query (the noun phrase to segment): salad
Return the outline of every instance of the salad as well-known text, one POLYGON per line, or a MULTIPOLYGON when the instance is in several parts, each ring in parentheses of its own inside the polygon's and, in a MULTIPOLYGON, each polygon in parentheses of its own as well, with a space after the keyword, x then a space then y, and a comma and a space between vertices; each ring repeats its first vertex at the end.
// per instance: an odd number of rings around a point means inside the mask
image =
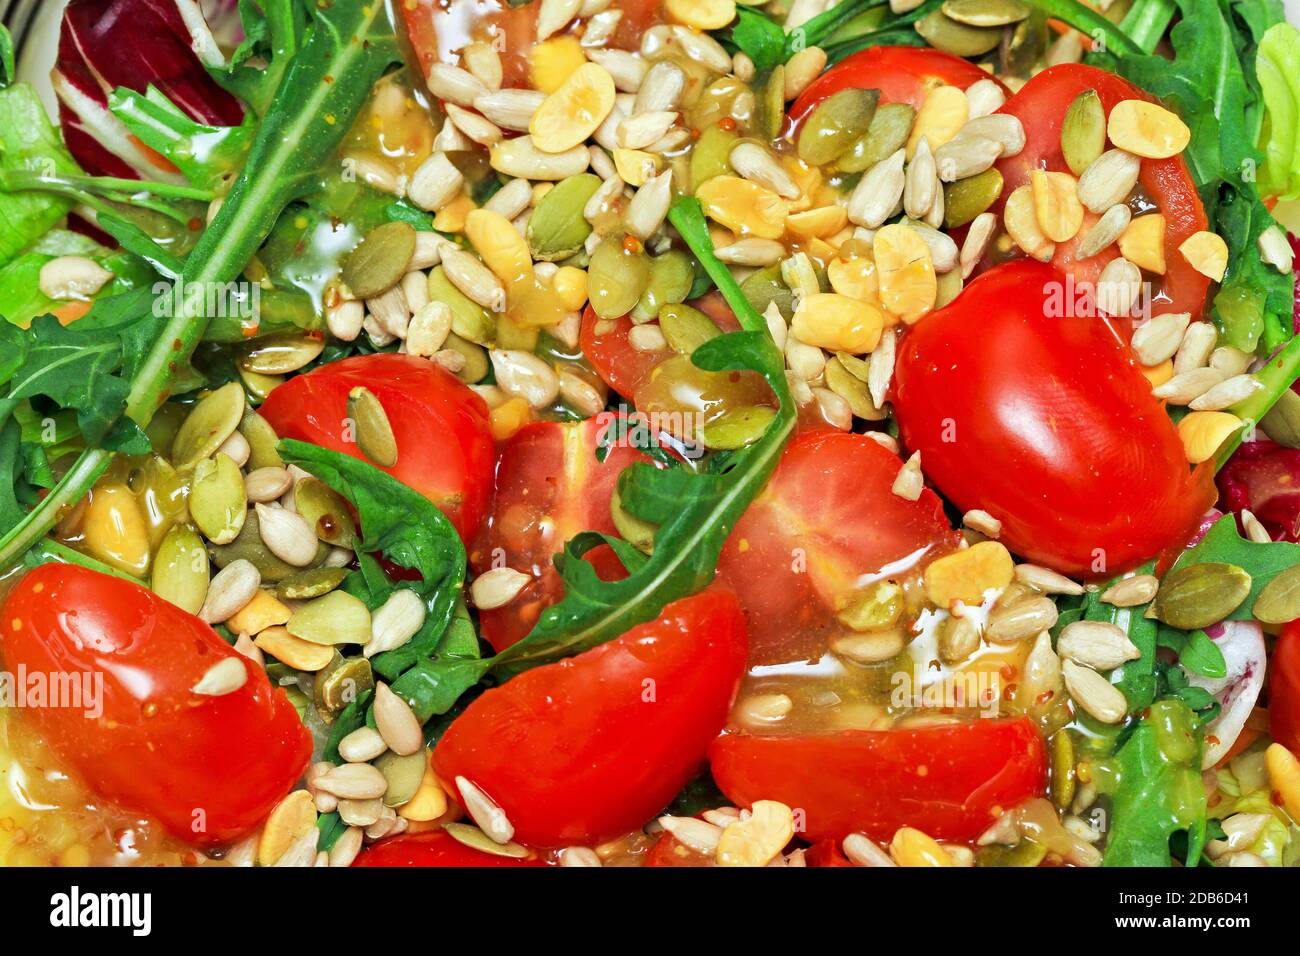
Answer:
POLYGON ((0 864, 10 865, 1287 867, 1300 861, 1300 401, 1295 268, 1300 191, 1300 35, 1277 0, 398 0, 70 0, 48 84, 0 28, 0 864))

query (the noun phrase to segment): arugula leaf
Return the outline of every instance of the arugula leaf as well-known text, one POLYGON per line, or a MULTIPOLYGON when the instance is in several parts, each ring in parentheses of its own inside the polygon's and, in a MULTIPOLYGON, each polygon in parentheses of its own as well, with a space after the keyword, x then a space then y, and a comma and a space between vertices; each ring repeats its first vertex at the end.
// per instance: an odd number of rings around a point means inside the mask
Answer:
POLYGON ((191 184, 209 189, 216 187, 224 178, 237 170, 251 143, 255 128, 251 115, 238 127, 214 127, 194 121, 151 85, 144 94, 125 88, 117 88, 109 95, 109 109, 137 138, 172 162, 191 184))
POLYGON ((737 48, 749 56, 759 74, 765 73, 786 60, 786 36, 782 26, 758 11, 742 6, 737 8, 737 21, 731 31, 731 39, 737 48))
POLYGON ((239 11, 244 38, 226 67, 209 70, 215 80, 226 89, 243 100, 259 115, 265 115, 282 83, 289 65, 303 46, 306 27, 305 5, 296 0, 239 0, 239 11))
MULTIPOLYGON (((0 91, 0 172, 24 171, 45 174, 76 174, 81 172, 55 131, 38 96, 30 85, 19 82, 0 91)), ((59 223, 74 204, 67 198, 44 193, 0 192, 0 266, 8 262, 59 223)))
POLYGON ((43 450, 39 444, 22 441, 21 427, 16 419, 10 419, 0 426, 0 508, 0 523, 7 527, 17 523, 38 498, 39 489, 51 487, 54 483, 43 450))
POLYGON ((379 553, 394 564, 420 573, 420 580, 412 587, 425 603, 426 619, 419 632, 402 647, 377 655, 371 662, 376 672, 391 680, 434 652, 453 619, 466 575, 466 554, 461 539, 449 520, 431 501, 383 471, 358 458, 287 438, 277 446, 284 461, 301 466, 351 502, 357 511, 361 533, 356 549, 363 563, 362 580, 354 584, 372 611, 384 603, 396 588, 388 582, 371 555, 379 553))
POLYGON ((1255 601, 1263 589, 1275 576, 1293 565, 1300 564, 1300 544, 1279 541, 1260 543, 1244 539, 1238 534, 1235 516, 1228 514, 1218 519, 1198 544, 1184 552, 1174 564, 1173 569, 1179 569, 1201 563, 1226 563, 1243 568, 1251 577, 1251 589, 1245 600, 1227 619, 1232 620, 1251 620, 1255 601))
POLYGON ((1162 867, 1170 866, 1170 839, 1176 832, 1187 831, 1185 859, 1199 859, 1206 839, 1206 799, 1200 776, 1201 744, 1194 715, 1181 700, 1165 699, 1155 703, 1119 748, 1115 757, 1119 780, 1112 793, 1112 820, 1102 865, 1162 867))
POLYGON ((1187 632, 1160 625, 1158 641, 1159 645, 1173 650, 1178 656, 1178 663, 1188 672, 1211 678, 1222 678, 1226 676, 1227 666, 1222 650, 1201 630, 1187 632))

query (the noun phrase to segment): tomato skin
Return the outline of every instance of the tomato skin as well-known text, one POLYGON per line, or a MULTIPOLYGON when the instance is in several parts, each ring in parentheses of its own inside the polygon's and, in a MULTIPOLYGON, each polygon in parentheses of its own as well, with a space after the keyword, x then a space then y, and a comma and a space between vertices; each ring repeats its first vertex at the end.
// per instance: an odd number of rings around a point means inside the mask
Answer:
MULTIPOLYGON (((532 629, 542 611, 562 598, 565 589, 552 559, 572 537, 588 529, 616 535, 610 512, 610 500, 620 471, 633 462, 647 458, 623 442, 611 446, 603 463, 595 457, 602 436, 614 419, 610 416, 600 416, 580 423, 535 422, 524 427, 503 447, 498 464, 492 510, 469 551, 471 568, 478 575, 503 562, 505 566, 532 573, 535 577, 508 606, 479 612, 482 634, 498 652, 515 643, 532 629)), ((622 565, 606 546, 587 554, 606 580, 623 576, 622 565)))
POLYGON ((276 386, 259 410, 281 438, 297 439, 368 461, 353 441, 345 439, 348 391, 361 385, 370 390, 383 405, 400 449, 396 464, 381 469, 427 497, 444 512, 466 541, 472 537, 486 510, 491 489, 495 454, 485 402, 447 370, 426 359, 395 353, 377 353, 335 361, 276 386))
POLYGON ((894 406, 906 446, 921 452, 926 475, 960 510, 984 509, 1002 522, 1001 541, 1023 558, 1074 576, 1107 577, 1137 565, 1165 549, 1183 544, 1215 497, 1206 471, 1189 472, 1180 438, 1125 344, 1106 320, 1085 315, 1047 316, 1044 290, 1061 287, 1062 275, 1049 265, 1018 259, 976 278, 953 304, 926 317, 903 337, 896 368, 894 406))
POLYGON ((577 656, 530 670, 481 695, 453 722, 434 750, 433 769, 456 795, 455 778, 465 776, 501 805, 520 843, 541 847, 590 845, 634 829, 665 807, 698 769, 711 742, 725 722, 743 672, 746 654, 744 620, 734 596, 725 591, 709 591, 671 603, 656 619, 577 656))
POLYGON ((789 110, 789 116, 797 122, 821 101, 843 89, 880 89, 880 103, 906 103, 919 110, 931 88, 942 84, 958 86, 963 90, 979 80, 991 79, 1001 87, 1000 81, 967 60, 930 48, 882 46, 866 49, 847 57, 812 83, 796 100, 789 110))
POLYGON ((136 584, 75 565, 47 564, 28 572, 4 600, 2 649, 6 668, 34 673, 83 675, 102 680, 101 716, 89 721, 80 707, 29 707, 26 712, 46 742, 79 772, 94 791, 127 808, 152 814, 177 838, 196 845, 220 845, 235 840, 260 822, 301 776, 311 755, 311 739, 284 692, 271 686, 263 669, 248 662, 246 684, 225 696, 198 696, 190 690, 212 666, 227 658, 242 659, 206 624, 136 584))
POLYGON ((1270 663, 1269 704, 1270 733, 1274 740, 1281 743, 1294 753, 1300 753, 1300 622, 1292 622, 1284 627, 1274 649, 1270 663))
POLYGON ((376 842, 360 853, 351 865, 360 868, 457 867, 487 868, 494 867, 542 867, 547 865, 543 860, 533 857, 519 859, 488 854, 464 845, 441 829, 415 834, 404 834, 376 842))
MULTIPOLYGON (((1152 96, 1117 75, 1086 65, 1067 64, 1048 68, 1033 78, 998 110, 1019 117, 1026 131, 1026 145, 1018 155, 1000 160, 997 167, 1004 177, 1002 201, 1017 188, 1028 183, 1033 168, 1068 171, 1061 150, 1060 132, 1066 111, 1077 95, 1089 89, 1096 90, 1107 113, 1122 99, 1156 100, 1152 96)), ((1209 229, 1201 199, 1182 155, 1160 160, 1142 159, 1139 185, 1166 218, 1165 249, 1166 275, 1150 277, 1157 283, 1159 311, 1190 312, 1194 318, 1202 314, 1210 279, 1193 269, 1177 248, 1194 233, 1209 229)), ((1079 280, 1095 283, 1104 267, 1120 253, 1115 243, 1097 255, 1081 261, 1076 259, 1076 247, 1097 217, 1085 211, 1085 224, 1074 239, 1057 245, 1053 263, 1079 280)))
POLYGON ((798 432, 787 446, 772 480, 736 524, 724 547, 718 566, 720 578, 735 591, 748 620, 752 663, 770 663, 813 658, 824 652, 829 632, 836 631, 834 611, 846 602, 861 577, 918 553, 929 559, 957 546, 958 537, 949 524, 939 497, 927 488, 915 503, 893 494, 891 487, 903 463, 898 456, 864 435, 823 428, 798 432))
POLYGON ((710 750, 712 773, 721 790, 738 806, 749 806, 757 799, 776 800, 806 811, 806 829, 799 837, 809 840, 838 839, 858 830, 877 840, 888 841, 900 826, 915 826, 938 840, 974 840, 1003 810, 1044 791, 1046 768, 1045 747, 1031 721, 1024 717, 1008 719, 979 719, 967 723, 881 731, 849 730, 830 735, 786 736, 723 733, 710 750))

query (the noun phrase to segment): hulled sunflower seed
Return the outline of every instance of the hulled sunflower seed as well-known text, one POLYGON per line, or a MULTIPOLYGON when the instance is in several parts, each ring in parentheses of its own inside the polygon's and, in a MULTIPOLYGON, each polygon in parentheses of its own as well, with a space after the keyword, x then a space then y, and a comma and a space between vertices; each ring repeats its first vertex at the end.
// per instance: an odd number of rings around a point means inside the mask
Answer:
POLYGON ((1117 607, 1134 607, 1148 603, 1155 597, 1160 583, 1153 575, 1136 575, 1117 582, 1105 590, 1100 597, 1101 601, 1117 607))
POLYGON ((339 340, 349 342, 355 340, 360 333, 365 317, 365 307, 360 301, 346 300, 327 310, 327 324, 331 334, 339 340))
POLYGON ((519 136, 496 144, 491 150, 490 163, 493 169, 508 176, 551 182, 555 182, 578 176, 587 169, 590 159, 589 151, 582 145, 575 146, 568 150, 556 153, 546 153, 537 147, 530 136, 519 136))
POLYGON ((259 534, 267 548, 277 557, 286 563, 298 567, 304 567, 311 563, 317 553, 318 543, 315 532, 300 515, 282 508, 259 503, 254 506, 258 519, 259 534))
POLYGON ((1036 703, 1043 699, 1048 699, 1061 688, 1061 661, 1053 647, 1050 633, 1045 630, 1038 634, 1025 660, 1023 676, 1019 690, 1024 693, 1024 700, 1036 703))
POLYGON ((503 64, 495 47, 490 42, 478 41, 468 44, 462 51, 462 59, 467 70, 486 87, 491 90, 499 89, 503 79, 503 64))
POLYGON ((986 635, 990 640, 998 642, 1012 642, 1031 637, 1042 631, 1050 629, 1055 623, 1058 615, 1056 605, 1045 597, 1023 599, 1005 607, 995 607, 989 616, 986 635))
POLYGON ((1209 362, 1210 366, 1223 373, 1226 378, 1241 373, 1248 369, 1252 361, 1252 355, 1230 346, 1221 346, 1213 350, 1209 362))
POLYGON ((383 682, 376 684, 373 708, 376 728, 389 749, 400 756, 408 756, 419 751, 423 745, 423 735, 420 722, 407 701, 395 693, 383 682))
POLYGON ((904 168, 905 160, 905 149, 899 149, 888 158, 879 162, 864 174, 848 200, 847 209, 849 219, 856 224, 872 229, 879 228, 900 206, 906 181, 904 168))
POLYGON ((585 48, 597 48, 605 46, 615 35, 623 17, 623 10, 604 10, 590 17, 586 22, 586 27, 580 39, 581 45, 585 48))
POLYGON ((410 354, 430 358, 434 357, 441 349, 450 333, 453 318, 450 308, 443 302, 430 302, 417 312, 412 318, 408 326, 405 342, 406 351, 410 354))
POLYGON ((617 140, 619 148, 642 150, 661 139, 673 127, 678 115, 675 111, 661 110, 627 117, 620 122, 617 129, 617 140))
POLYGON ((1247 539, 1257 543, 1270 543, 1272 538, 1269 532, 1249 509, 1243 509, 1239 512, 1241 520, 1247 539))
POLYGON ((867 385, 874 405, 878 408, 883 408, 892 379, 895 361, 897 334, 894 330, 885 330, 877 347, 870 355, 868 361, 867 385))
POLYGON ((506 303, 506 291, 500 280, 483 262, 470 253, 458 248, 444 249, 442 265, 447 278, 464 295, 479 305, 494 312, 504 312, 506 303))
POLYGON ((1294 256, 1285 234, 1279 226, 1272 225, 1259 234, 1257 243, 1262 260, 1281 272, 1287 274, 1292 273, 1294 262, 1294 256))
POLYGON ((598 853, 587 847, 576 846, 565 848, 560 854, 560 866, 565 867, 601 867, 602 863, 598 853))
POLYGON ((363 726, 343 737, 337 748, 340 756, 349 763, 367 763, 384 753, 388 747, 381 734, 376 730, 367 726, 363 726))
POLYGON ((624 226, 627 232, 644 241, 659 229, 667 215, 672 199, 672 170, 665 170, 640 187, 629 202, 624 220, 624 226))
POLYGON ((429 68, 426 78, 426 84, 430 92, 439 99, 464 107, 471 107, 477 97, 489 92, 488 87, 467 70, 445 63, 435 62, 429 68))
POLYGON ((1002 157, 1014 157, 1023 150, 1026 142, 1026 134, 1021 120, 1011 113, 996 113, 968 119, 955 138, 966 137, 980 137, 992 140, 1000 145, 1002 157))
POLYGON ((906 168, 903 198, 904 211, 910 218, 920 220, 930 211, 939 188, 935 160, 930 148, 928 137, 922 136, 918 142, 912 161, 906 168))
MULTIPOLYGON (((1149 366, 1158 365, 1173 356, 1190 321, 1190 313, 1165 313, 1143 322, 1134 331, 1130 344, 1142 365, 1149 366)), ((1098 284, 1098 300, 1102 298, 1101 284, 1106 280, 1106 270, 1103 270, 1102 279, 1098 284)), ((1104 310, 1113 314, 1124 314, 1127 310, 1116 313, 1098 301, 1104 310)), ((1121 258, 1113 262, 1127 262, 1121 258)))
POLYGON ((558 397, 559 381, 554 369, 544 360, 533 353, 516 350, 490 350, 489 355, 495 373, 498 386, 509 395, 522 398, 533 408, 540 409, 550 405, 558 397))
POLYGON ((938 652, 941 660, 949 664, 955 664, 966 660, 979 649, 981 642, 980 630, 971 620, 964 616, 953 616, 944 621, 938 633, 938 652))
POLYGON ((924 489, 924 481, 921 469, 921 451, 915 451, 899 470, 891 487, 892 493, 906 500, 917 501, 920 497, 921 493, 924 489))
POLYGON ((540 0, 537 17, 537 40, 541 42, 563 29, 576 17, 583 4, 583 0, 540 0))
POLYGON ((935 272, 941 274, 949 272, 957 266, 959 258, 959 250, 952 238, 939 230, 920 222, 909 222, 909 227, 915 231, 926 244, 935 272))
POLYGON ((518 89, 505 89, 483 94, 475 98, 473 105, 476 110, 497 126, 517 132, 527 132, 534 114, 545 99, 545 94, 539 91, 518 89))
POLYGON ((514 833, 514 828, 501 807, 479 787, 463 776, 456 776, 455 784, 461 795, 466 811, 484 833, 497 844, 504 845, 510 842, 514 833))
POLYGON ((715 255, 722 261, 729 264, 754 267, 763 267, 775 264, 780 261, 787 251, 785 247, 780 241, 751 237, 747 237, 725 246, 715 249, 715 255))
POLYGON ((364 648, 364 656, 368 658, 380 653, 401 647, 413 638, 423 625, 426 617, 426 605, 416 592, 408 588, 398 588, 371 616, 371 638, 364 648))
POLYGON ((730 164, 736 172, 746 179, 770 190, 787 199, 797 199, 801 194, 801 190, 792 177, 769 150, 755 142, 741 142, 732 149, 729 156, 730 164))
POLYGON ((70 300, 88 300, 103 288, 107 283, 115 278, 115 274, 90 258, 82 256, 60 256, 45 263, 39 270, 38 285, 41 292, 48 298, 61 301, 70 300))
POLYGON ((448 119, 471 141, 480 145, 489 147, 500 141, 502 137, 501 129, 481 115, 452 103, 446 103, 445 108, 448 119))
POLYGON ((1086 259, 1096 255, 1118 240, 1131 222, 1132 214, 1128 206, 1119 202, 1106 210, 1080 241, 1077 248, 1079 258, 1086 259))
POLYGON ((1102 621, 1081 620, 1072 623, 1063 628, 1058 638, 1057 647, 1058 654, 1066 659, 1098 671, 1108 671, 1128 661, 1140 659, 1141 653, 1128 637, 1126 631, 1113 623, 1102 621))
POLYGON ((448 242, 438 234, 431 232, 417 232, 414 252, 407 268, 413 270, 426 270, 439 263, 441 259, 441 247, 448 242))
POLYGON ((1082 204, 1094 213, 1100 215, 1116 204, 1124 203, 1136 185, 1141 165, 1140 158, 1121 149, 1112 149, 1105 152, 1086 168, 1079 178, 1076 188, 1076 196, 1082 204))
POLYGON ((1218 383, 1189 403, 1193 411, 1218 411, 1227 409, 1243 401, 1255 392, 1263 389, 1264 385, 1255 376, 1248 374, 1240 374, 1218 383))
POLYGON ((476 578, 470 587, 470 596, 473 603, 479 610, 490 610, 502 607, 513 601, 524 587, 531 582, 532 576, 508 567, 492 568, 476 578))
POLYGON ((632 110, 633 115, 653 112, 674 110, 678 107, 686 86, 686 75, 682 69, 670 61, 660 61, 650 67, 636 96, 632 110))
POLYGON ((203 696, 223 696, 239 689, 247 682, 248 674, 246 662, 242 657, 235 656, 226 658, 211 666, 191 689, 193 693, 203 696))
POLYGON ((684 26, 673 26, 671 35, 687 56, 716 73, 725 74, 730 70, 731 58, 722 45, 708 34, 696 32, 684 26))
POLYGON ((222 623, 244 608, 257 594, 261 581, 260 572, 250 561, 240 558, 229 563, 212 578, 202 607, 198 616, 204 621, 211 624, 222 623))
POLYGON ((318 776, 315 787, 342 800, 366 800, 382 797, 388 788, 387 780, 379 769, 369 763, 350 763, 330 767, 318 776))
POLYGON ((464 182, 462 174, 448 159, 444 152, 439 151, 434 153, 417 168, 408 187, 407 194, 411 201, 427 211, 437 211, 458 195, 464 182))
POLYGON ((826 67, 828 58, 826 52, 818 46, 808 46, 794 54, 785 65, 784 78, 784 98, 788 101, 796 99, 822 72, 826 67))
POLYGON ((661 351, 668 347, 666 338, 661 329, 651 324, 634 326, 628 333, 628 343, 638 352, 652 352, 661 351))
POLYGON ((985 212, 974 218, 969 227, 959 255, 963 279, 968 278, 983 257, 996 229, 998 220, 996 213, 985 212))
POLYGON ((1080 665, 1069 659, 1062 662, 1062 675, 1067 689, 1077 704, 1092 717, 1106 724, 1114 724, 1123 719, 1127 709, 1127 702, 1122 692, 1094 670, 1080 665))
POLYGON ((366 304, 374 320, 385 333, 395 339, 405 337, 411 312, 401 285, 395 285, 380 295, 366 300, 366 304))
POLYGON ((1208 365, 1218 339, 1218 333, 1213 323, 1204 321, 1190 323, 1184 334, 1178 350, 1174 357, 1174 371, 1176 375, 1208 365))
POLYGON ((1016 580, 1033 587, 1045 594, 1080 595, 1084 590, 1082 585, 1059 573, 1048 568, 1032 564, 1020 564, 1015 567, 1014 573, 1016 580))
POLYGON ((268 466, 250 471, 244 478, 246 495, 252 503, 269 503, 279 498, 292 487, 292 477, 286 468, 275 466, 268 466))
POLYGON ((968 178, 988 170, 1002 154, 1003 146, 998 141, 982 136, 957 136, 940 146, 935 152, 935 162, 938 175, 941 181, 949 183, 968 178))
POLYGON ((617 90, 629 93, 637 93, 645 78, 649 68, 648 61, 628 51, 620 50, 593 49, 588 52, 588 58, 605 69, 613 79, 617 90))
POLYGON ((723 831, 720 827, 706 821, 691 817, 665 816, 658 819, 662 828, 681 844, 701 854, 712 856, 716 850, 723 831))
POLYGON ((998 83, 991 79, 980 79, 965 90, 968 103, 968 117, 973 118, 985 116, 993 113, 1000 109, 1005 101, 1006 97, 998 83))
MULTIPOLYGON (((1103 312, 1112 316, 1128 316, 1141 293, 1142 283, 1141 273, 1137 266, 1122 257, 1117 257, 1104 267, 1096 283, 1095 296, 1097 307, 1103 312)), ((1165 357, 1150 363, 1143 359, 1143 364, 1158 364, 1173 353, 1181 337, 1182 329, 1180 327, 1165 357)), ((1156 342, 1162 349, 1166 343, 1162 336, 1156 342)))
POLYGON ((362 829, 355 827, 349 827, 339 837, 328 852, 328 865, 333 868, 341 868, 350 867, 362 849, 364 835, 362 829))
POLYGON ((989 538, 996 539, 1000 536, 1002 525, 1001 521, 982 509, 973 509, 966 512, 963 516, 963 525, 989 538))
POLYGON ((893 859, 886 851, 864 834, 860 833, 852 833, 845 837, 842 843, 842 848, 845 856, 854 864, 861 867, 897 867, 897 863, 893 859))
POLYGON ((1156 397, 1176 405, 1187 405, 1223 381, 1225 377, 1222 372, 1209 367, 1195 368, 1176 374, 1167 381, 1152 390, 1152 394, 1156 397))

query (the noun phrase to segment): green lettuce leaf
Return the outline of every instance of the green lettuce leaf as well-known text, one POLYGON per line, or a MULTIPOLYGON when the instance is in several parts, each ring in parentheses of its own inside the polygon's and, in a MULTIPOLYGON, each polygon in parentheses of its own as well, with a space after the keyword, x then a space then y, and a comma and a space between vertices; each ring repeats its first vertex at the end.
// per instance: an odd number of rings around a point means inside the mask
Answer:
POLYGON ((1276 23, 1269 28, 1260 41, 1256 53, 1255 68, 1265 104, 1265 116, 1262 138, 1264 162, 1260 170, 1259 185, 1262 193, 1288 200, 1300 198, 1300 30, 1288 23, 1276 23))

